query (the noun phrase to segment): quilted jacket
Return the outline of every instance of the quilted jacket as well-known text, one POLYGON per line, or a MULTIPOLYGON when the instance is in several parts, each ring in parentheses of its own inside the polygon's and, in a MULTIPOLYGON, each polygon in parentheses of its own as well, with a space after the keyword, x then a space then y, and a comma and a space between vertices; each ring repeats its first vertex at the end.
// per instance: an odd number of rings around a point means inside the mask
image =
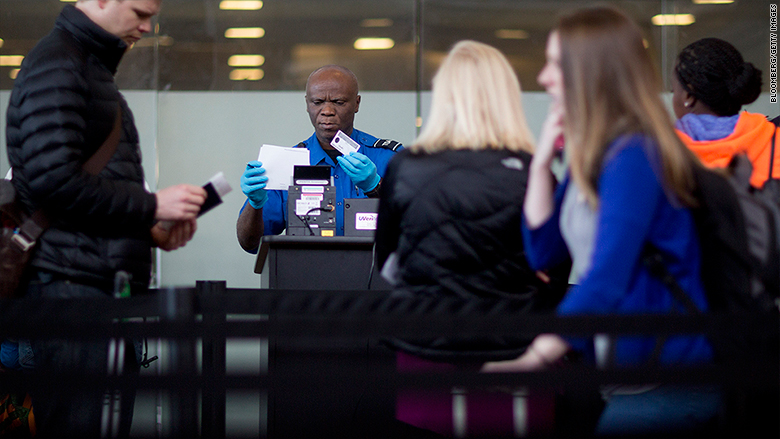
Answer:
POLYGON ((51 33, 42 39, 25 58, 11 94, 7 115, 7 144, 9 161, 13 169, 13 183, 28 212, 44 208, 53 223, 40 239, 32 261, 33 266, 79 282, 110 287, 118 269, 130 272, 134 288, 145 288, 149 285, 152 241, 150 234, 156 208, 156 197, 144 190, 144 178, 137 132, 131 111, 115 84, 114 75, 127 46, 122 40, 106 32, 75 7, 68 5, 63 8, 51 33), (119 107, 122 111, 122 132, 116 152, 98 176, 92 176, 81 170, 82 165, 99 147, 110 133, 119 107))

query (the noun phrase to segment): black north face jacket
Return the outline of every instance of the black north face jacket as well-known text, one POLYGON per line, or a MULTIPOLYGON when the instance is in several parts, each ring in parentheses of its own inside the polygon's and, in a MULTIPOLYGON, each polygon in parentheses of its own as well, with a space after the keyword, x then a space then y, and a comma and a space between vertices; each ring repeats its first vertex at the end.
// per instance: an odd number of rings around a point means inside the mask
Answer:
POLYGON ((7 118, 7 143, 9 160, 13 170, 13 183, 28 212, 44 207, 53 225, 41 236, 31 265, 83 283, 111 286, 116 271, 123 270, 132 274, 134 287, 145 288, 149 285, 152 241, 150 233, 156 208, 156 196, 145 191, 138 137, 132 114, 114 81, 114 75, 127 46, 122 40, 106 32, 75 7, 68 5, 63 8, 52 31, 25 57, 10 97, 7 118), (91 176, 80 168, 110 134, 119 107, 122 111, 122 132, 116 152, 99 176, 91 176))
MULTIPOLYGON (((555 271, 551 284, 541 282, 525 260, 521 228, 523 206, 531 157, 529 153, 500 150, 456 150, 430 154, 415 153, 405 150, 396 155, 389 164, 383 181, 376 235, 377 266, 382 267, 391 253, 395 253, 398 263, 398 283, 395 287, 395 294, 423 298, 460 299, 494 301, 509 299, 508 307, 521 312, 551 312, 567 288, 568 266, 555 271)), ((515 357, 522 352, 532 336, 517 337, 451 338, 406 341, 394 340, 393 344, 404 351, 432 359, 472 359, 476 361, 515 357)))

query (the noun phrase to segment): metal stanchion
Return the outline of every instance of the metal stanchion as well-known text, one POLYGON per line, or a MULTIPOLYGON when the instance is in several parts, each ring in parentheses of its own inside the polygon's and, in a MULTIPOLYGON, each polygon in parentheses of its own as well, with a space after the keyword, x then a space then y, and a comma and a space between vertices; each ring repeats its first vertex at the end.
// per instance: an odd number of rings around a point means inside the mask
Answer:
MULTIPOLYGON (((198 437, 198 393, 196 388, 192 386, 181 385, 171 391, 170 405, 171 417, 171 437, 193 438, 198 437)), ((194 322, 196 296, 194 290, 170 288, 165 290, 160 294, 161 306, 161 319, 176 322, 194 322)), ((196 363, 197 359, 196 349, 197 333, 192 337, 172 339, 170 346, 171 358, 171 370, 182 376, 189 377, 195 377, 197 373, 196 363)))
POLYGON ((210 438, 225 438, 226 397, 225 380, 226 356, 226 322, 225 303, 226 281, 198 281, 195 286, 201 297, 201 309, 204 328, 208 328, 203 335, 202 348, 202 373, 205 378, 202 396, 202 436, 210 438))

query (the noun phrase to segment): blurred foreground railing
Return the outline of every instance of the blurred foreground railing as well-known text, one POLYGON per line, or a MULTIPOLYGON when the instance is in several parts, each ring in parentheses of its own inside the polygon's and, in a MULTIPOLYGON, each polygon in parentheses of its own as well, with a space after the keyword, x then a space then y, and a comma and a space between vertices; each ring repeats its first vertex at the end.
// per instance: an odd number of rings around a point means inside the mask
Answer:
MULTIPOLYGON (((485 301, 477 303, 451 299, 442 300, 395 298, 386 292, 366 291, 297 291, 227 288, 223 281, 204 281, 191 288, 174 288, 154 290, 146 296, 104 301, 74 299, 42 300, 21 299, 0 301, 0 332, 4 337, 98 339, 127 337, 168 339, 172 341, 169 372, 160 376, 36 376, 24 384, 32 386, 51 380, 64 386, 134 387, 169 391, 176 395, 171 430, 171 437, 225 437, 225 399, 228 388, 274 391, 274 374, 226 374, 225 340, 236 338, 267 338, 281 345, 292 343, 305 350, 325 352, 333 344, 323 345, 322 340, 355 341, 388 337, 419 337, 443 335, 507 335, 549 333, 585 336, 600 334, 650 334, 654 335, 713 334, 725 327, 746 334, 780 333, 780 322, 776 316, 750 315, 661 315, 560 317, 524 314, 522 307, 509 301, 485 301), (267 319, 246 321, 229 319, 230 315, 265 315, 267 319), (198 359, 198 342, 203 348, 198 359)), ((692 367, 659 368, 655 367, 598 369, 584 364, 532 373, 488 374, 456 370, 436 373, 398 374, 387 378, 397 386, 424 388, 450 388, 454 386, 537 386, 588 387, 609 383, 637 384, 650 382, 688 384, 719 384, 727 388, 751 390, 779 389, 780 372, 777 358, 761 351, 729 363, 692 367)), ((8 377, 0 374, 0 385, 8 385, 8 377)), ((303 364, 299 373, 307 373, 303 364)))

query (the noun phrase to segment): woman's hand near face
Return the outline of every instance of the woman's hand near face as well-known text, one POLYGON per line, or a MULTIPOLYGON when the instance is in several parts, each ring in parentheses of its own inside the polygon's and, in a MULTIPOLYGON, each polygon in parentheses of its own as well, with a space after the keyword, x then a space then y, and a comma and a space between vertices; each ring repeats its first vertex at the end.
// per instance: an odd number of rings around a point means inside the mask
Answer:
POLYGON ((542 169, 549 169, 557 150, 557 146, 562 139, 564 134, 563 121, 563 110, 562 105, 558 102, 554 102, 551 105, 541 131, 540 138, 535 150, 532 163, 532 167, 536 167, 542 169))
POLYGON ((554 101, 550 108, 548 115, 543 125, 539 141, 533 156, 529 172, 528 188, 524 202, 524 214, 527 226, 532 229, 537 228, 547 221, 554 211, 554 193, 556 181, 550 169, 551 164, 556 152, 556 141, 563 136, 563 108, 559 101, 554 101))

